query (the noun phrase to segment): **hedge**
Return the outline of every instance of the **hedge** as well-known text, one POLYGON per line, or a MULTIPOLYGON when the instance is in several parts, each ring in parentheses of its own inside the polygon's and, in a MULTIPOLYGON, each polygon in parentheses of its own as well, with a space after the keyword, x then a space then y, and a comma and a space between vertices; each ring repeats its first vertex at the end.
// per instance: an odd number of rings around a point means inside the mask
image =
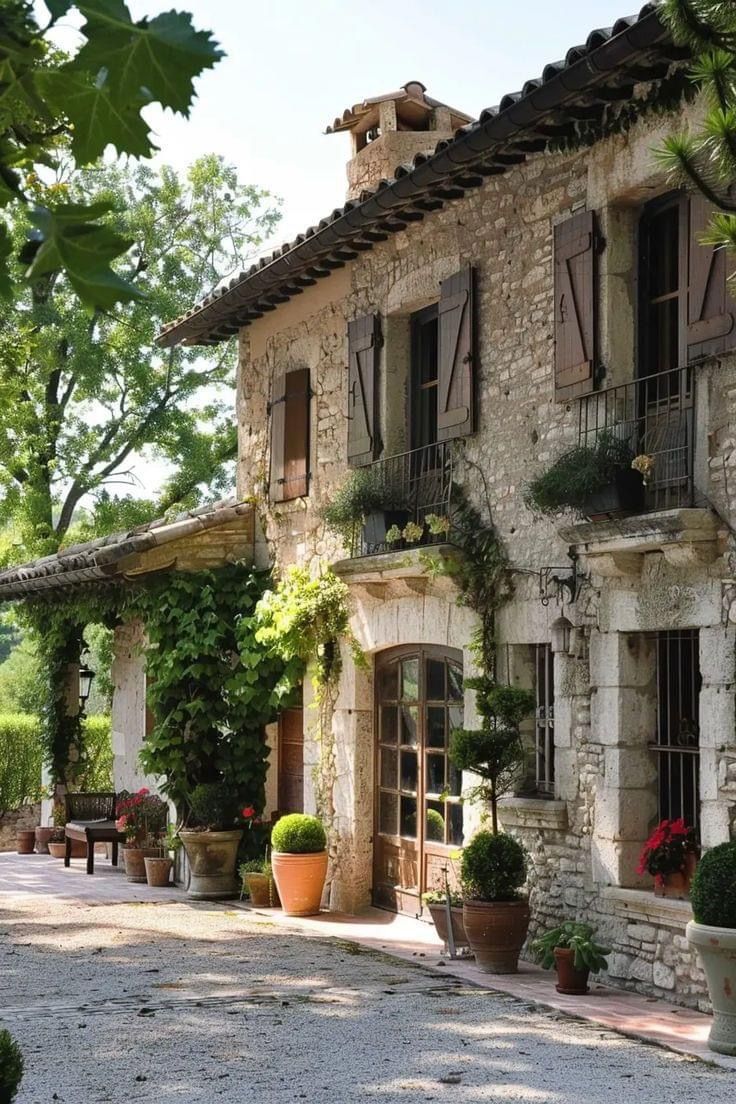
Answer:
MULTIPOLYGON (((43 750, 40 721, 36 716, 29 714, 0 713, 0 813, 40 800, 42 787, 43 750)), ((92 715, 83 720, 83 755, 78 781, 79 788, 86 791, 108 791, 113 789, 112 771, 113 757, 112 753, 110 716, 92 715)))

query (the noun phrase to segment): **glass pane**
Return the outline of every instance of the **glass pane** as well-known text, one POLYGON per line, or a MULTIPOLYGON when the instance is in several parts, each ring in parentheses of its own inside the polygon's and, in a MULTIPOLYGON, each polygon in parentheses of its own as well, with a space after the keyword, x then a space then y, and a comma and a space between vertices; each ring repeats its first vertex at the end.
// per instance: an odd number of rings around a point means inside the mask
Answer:
POLYGON ((411 658, 403 661, 401 665, 402 671, 402 700, 407 701, 418 701, 418 695, 419 662, 417 658, 411 658))
POLYGON ((426 699, 432 701, 445 701, 445 664, 443 660, 429 659, 426 664, 426 699))
POLYGON ((443 843, 445 836, 445 828, 444 807, 442 803, 434 802, 427 802, 425 831, 427 840, 430 841, 443 843))
POLYGON ((448 760, 448 776, 447 785, 448 793, 452 796, 459 796, 461 793, 462 779, 462 772, 456 768, 452 762, 448 760))
POLYGON ((397 835, 397 826, 398 798, 396 794, 381 792, 379 802, 379 831, 385 834, 393 835, 397 835))
POLYGON ((427 754, 426 759, 426 773, 425 788, 428 793, 441 794, 445 788, 445 759, 444 755, 438 754, 427 754))
POLYGON ((456 728, 460 728, 463 726, 464 716, 464 706, 450 706, 448 709, 448 713, 449 729, 450 733, 456 728))
POLYGON ((426 739, 428 747, 437 748, 445 748, 445 707, 431 706, 427 708, 427 728, 426 739))
POLYGON ((399 669, 397 663, 393 663, 381 670, 379 677, 379 699, 386 700, 398 700, 398 679, 399 669))
POLYGON ((387 744, 396 744, 397 740, 397 725, 398 715, 396 706, 383 706, 381 709, 381 742, 387 744))
POLYGON ((461 845, 463 841, 463 805, 454 803, 448 803, 446 807, 449 819, 448 834, 448 843, 455 845, 461 845))
POLYGON ((417 792, 418 766, 417 752, 408 751, 401 751, 401 789, 406 791, 417 792))
POLYGON ((401 836, 412 838, 416 838, 417 832, 417 805, 416 798, 401 796, 400 831, 401 836))
POLYGON ((463 680, 462 669, 451 663, 447 663, 448 694, 448 699, 453 700, 463 700, 463 680))
POLYGON ((381 765, 380 776, 380 782, 381 786, 389 789, 398 789, 397 754, 395 750, 382 748, 380 758, 381 765))
POLYGON ((412 747, 417 745, 418 727, 418 711, 416 707, 401 706, 401 743, 412 747))

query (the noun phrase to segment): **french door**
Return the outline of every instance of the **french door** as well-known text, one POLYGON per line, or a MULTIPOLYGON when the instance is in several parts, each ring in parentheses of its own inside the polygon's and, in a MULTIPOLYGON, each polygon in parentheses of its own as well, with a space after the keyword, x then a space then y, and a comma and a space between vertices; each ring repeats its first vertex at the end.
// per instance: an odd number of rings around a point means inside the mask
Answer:
POLYGON ((381 653, 376 662, 376 791, 374 849, 374 903, 381 907, 418 916, 421 911, 421 894, 429 889, 442 887, 450 854, 463 843, 463 807, 461 801, 461 774, 452 764, 448 755, 450 732, 464 721, 461 653, 436 647, 407 646, 381 653))

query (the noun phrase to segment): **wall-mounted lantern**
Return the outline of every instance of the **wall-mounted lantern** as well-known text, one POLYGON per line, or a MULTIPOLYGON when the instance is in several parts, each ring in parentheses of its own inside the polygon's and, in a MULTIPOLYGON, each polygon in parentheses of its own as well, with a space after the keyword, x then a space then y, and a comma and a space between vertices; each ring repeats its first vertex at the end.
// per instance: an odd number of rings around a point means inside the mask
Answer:
POLYGON ((92 681, 95 676, 95 672, 85 667, 79 668, 79 700, 80 710, 83 710, 89 698, 91 691, 92 681))

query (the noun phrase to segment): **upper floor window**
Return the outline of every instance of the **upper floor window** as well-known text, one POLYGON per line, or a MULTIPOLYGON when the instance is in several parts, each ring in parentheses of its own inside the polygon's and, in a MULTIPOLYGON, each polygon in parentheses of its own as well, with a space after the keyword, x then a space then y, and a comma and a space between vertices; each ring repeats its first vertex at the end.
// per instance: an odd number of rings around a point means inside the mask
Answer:
POLYGON ((688 258, 688 197, 679 194, 656 202, 644 209, 640 224, 639 274, 641 294, 639 376, 647 376, 666 372, 687 365, 688 258))
POLYGON ((411 450, 420 449, 437 442, 438 368, 439 335, 438 330, 438 308, 435 304, 411 316, 411 370, 409 416, 409 437, 411 450))

